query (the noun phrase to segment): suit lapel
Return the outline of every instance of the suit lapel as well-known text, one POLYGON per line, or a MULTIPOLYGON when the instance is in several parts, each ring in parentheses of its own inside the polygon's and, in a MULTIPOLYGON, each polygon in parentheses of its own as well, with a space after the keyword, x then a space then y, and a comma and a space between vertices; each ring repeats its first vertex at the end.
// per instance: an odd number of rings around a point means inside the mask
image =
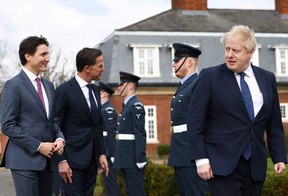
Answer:
POLYGON ((244 102, 241 91, 240 90, 239 86, 236 79, 234 72, 233 72, 228 69, 226 64, 222 64, 222 71, 221 76, 224 81, 232 93, 235 99, 239 104, 240 105, 242 110, 246 113, 247 118, 251 119, 250 118, 244 102))
POLYGON ((87 115, 91 117, 91 113, 87 102, 82 90, 75 78, 74 76, 70 81, 69 83, 71 88, 70 88, 73 93, 72 93, 78 100, 83 107, 85 112, 87 113, 87 115))
POLYGON ((22 80, 24 86, 31 95, 36 102, 39 106, 40 110, 42 111, 41 113, 45 114, 46 118, 47 118, 46 112, 45 109, 35 88, 28 77, 23 70, 20 73, 20 77, 22 80))

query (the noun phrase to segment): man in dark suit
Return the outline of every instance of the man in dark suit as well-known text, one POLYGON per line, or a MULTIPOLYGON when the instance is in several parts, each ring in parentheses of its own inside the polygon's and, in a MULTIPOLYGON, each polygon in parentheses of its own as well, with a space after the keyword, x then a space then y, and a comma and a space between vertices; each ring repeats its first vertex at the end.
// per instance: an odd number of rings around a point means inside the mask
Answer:
POLYGON ((109 168, 109 174, 107 177, 103 171, 102 175, 105 186, 106 194, 108 196, 120 196, 120 190, 117 178, 117 171, 114 167, 113 169, 114 154, 116 139, 117 119, 117 115, 113 105, 111 104, 110 99, 113 94, 114 94, 114 90, 104 83, 103 82, 99 82, 98 86, 100 91, 100 95, 102 107, 103 129, 103 133, 105 149, 107 159, 109 168))
POLYGON ((203 179, 208 181, 210 191, 212 196, 227 195, 239 196, 243 195, 260 196, 265 178, 267 166, 267 157, 264 136, 266 130, 267 142, 271 157, 274 163, 274 170, 277 175, 285 171, 285 165, 287 161, 284 140, 284 134, 277 91, 277 86, 274 74, 251 64, 251 59, 257 45, 253 30, 246 26, 238 25, 232 28, 229 32, 225 33, 221 39, 225 47, 225 57, 226 63, 216 66, 204 69, 200 72, 198 82, 192 96, 188 118, 188 130, 190 137, 191 159, 196 161, 198 174, 203 179))
POLYGON ((146 142, 145 119, 145 112, 143 104, 139 100, 136 95, 136 90, 138 86, 139 77, 130 73, 124 72, 120 72, 120 81, 118 85, 118 89, 120 93, 120 96, 124 98, 123 107, 119 115, 117 131, 116 138, 115 157, 114 168, 119 168, 123 175, 126 185, 126 196, 145 196, 144 181, 144 168, 147 163, 146 154, 146 142))
POLYGON ((108 165, 105 154, 104 139, 103 139, 100 95, 99 89, 96 85, 91 83, 94 80, 100 80, 101 75, 104 70, 103 58, 101 50, 90 48, 84 48, 77 53, 76 60, 77 74, 69 81, 61 85, 56 89, 55 104, 55 116, 66 139, 66 144, 64 153, 59 158, 59 172, 61 176, 66 183, 65 190, 65 194, 68 196, 83 196, 93 196, 93 192, 96 184, 97 172, 98 166, 105 170, 108 176, 108 165))
POLYGON ((181 196, 189 195, 198 196, 207 196, 208 190, 208 183, 198 176, 195 163, 190 161, 189 138, 187 130, 187 119, 188 111, 192 93, 192 89, 198 77, 197 71, 198 57, 202 52, 198 49, 185 44, 175 43, 173 44, 174 52, 173 67, 176 76, 181 79, 180 85, 177 89, 171 101, 171 130, 172 130, 170 150, 169 154, 168 165, 174 167, 174 171, 179 192, 181 196))
POLYGON ((2 132, 9 137, 8 143, 6 147, 4 157, 1 165, 10 168, 14 182, 16 191, 16 195, 27 196, 51 196, 52 192, 52 182, 51 157, 55 154, 62 154, 64 145, 64 138, 58 126, 52 117, 52 112, 54 93, 54 85, 40 76, 40 73, 47 71, 47 65, 49 61, 49 52, 48 48, 49 44, 45 37, 29 36, 20 43, 19 50, 19 55, 21 63, 23 67, 19 74, 6 82, 3 90, 2 99, 1 120, 2 132))

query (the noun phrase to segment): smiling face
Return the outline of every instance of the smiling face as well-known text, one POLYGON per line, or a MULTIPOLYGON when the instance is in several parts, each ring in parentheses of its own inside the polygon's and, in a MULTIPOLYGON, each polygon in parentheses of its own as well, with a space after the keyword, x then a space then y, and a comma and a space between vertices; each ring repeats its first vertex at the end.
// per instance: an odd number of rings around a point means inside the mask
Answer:
POLYGON ((27 59, 27 63, 25 66, 27 69, 36 75, 39 75, 40 72, 45 72, 48 70, 47 66, 49 62, 50 59, 49 54, 48 46, 44 44, 40 44, 36 49, 36 52, 32 55, 27 53, 26 55, 25 53, 25 58, 27 59))

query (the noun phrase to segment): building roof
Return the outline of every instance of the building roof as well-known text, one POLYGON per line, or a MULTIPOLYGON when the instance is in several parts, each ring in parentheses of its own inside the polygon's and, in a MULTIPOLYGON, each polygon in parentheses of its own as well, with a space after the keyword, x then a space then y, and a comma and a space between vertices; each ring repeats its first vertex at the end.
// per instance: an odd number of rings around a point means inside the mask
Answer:
POLYGON ((128 26, 117 30, 118 31, 156 31, 179 32, 225 32, 231 29, 232 25, 246 25, 252 28, 255 32, 260 33, 288 33, 288 19, 287 15, 280 15, 277 11, 273 10, 257 10, 223 9, 209 9, 205 11, 183 10, 179 9, 171 9, 164 12, 128 26))

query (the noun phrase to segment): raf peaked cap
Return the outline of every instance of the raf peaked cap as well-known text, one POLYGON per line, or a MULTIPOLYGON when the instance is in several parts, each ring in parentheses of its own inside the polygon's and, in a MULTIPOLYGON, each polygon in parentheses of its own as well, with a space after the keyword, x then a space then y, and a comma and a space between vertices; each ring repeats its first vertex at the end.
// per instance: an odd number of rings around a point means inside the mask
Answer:
POLYGON ((137 86, 138 84, 138 82, 141 78, 137 76, 130 73, 120 71, 119 73, 120 75, 120 82, 117 84, 120 85, 126 82, 132 82, 136 84, 137 86))
POLYGON ((98 85, 98 86, 100 90, 100 91, 104 91, 111 95, 112 95, 116 92, 114 90, 104 83, 100 81, 98 85))
POLYGON ((173 61, 176 61, 184 57, 191 57, 198 58, 198 57, 201 53, 202 52, 198 49, 191 46, 179 43, 174 43, 173 45, 174 51, 175 49, 173 61))

